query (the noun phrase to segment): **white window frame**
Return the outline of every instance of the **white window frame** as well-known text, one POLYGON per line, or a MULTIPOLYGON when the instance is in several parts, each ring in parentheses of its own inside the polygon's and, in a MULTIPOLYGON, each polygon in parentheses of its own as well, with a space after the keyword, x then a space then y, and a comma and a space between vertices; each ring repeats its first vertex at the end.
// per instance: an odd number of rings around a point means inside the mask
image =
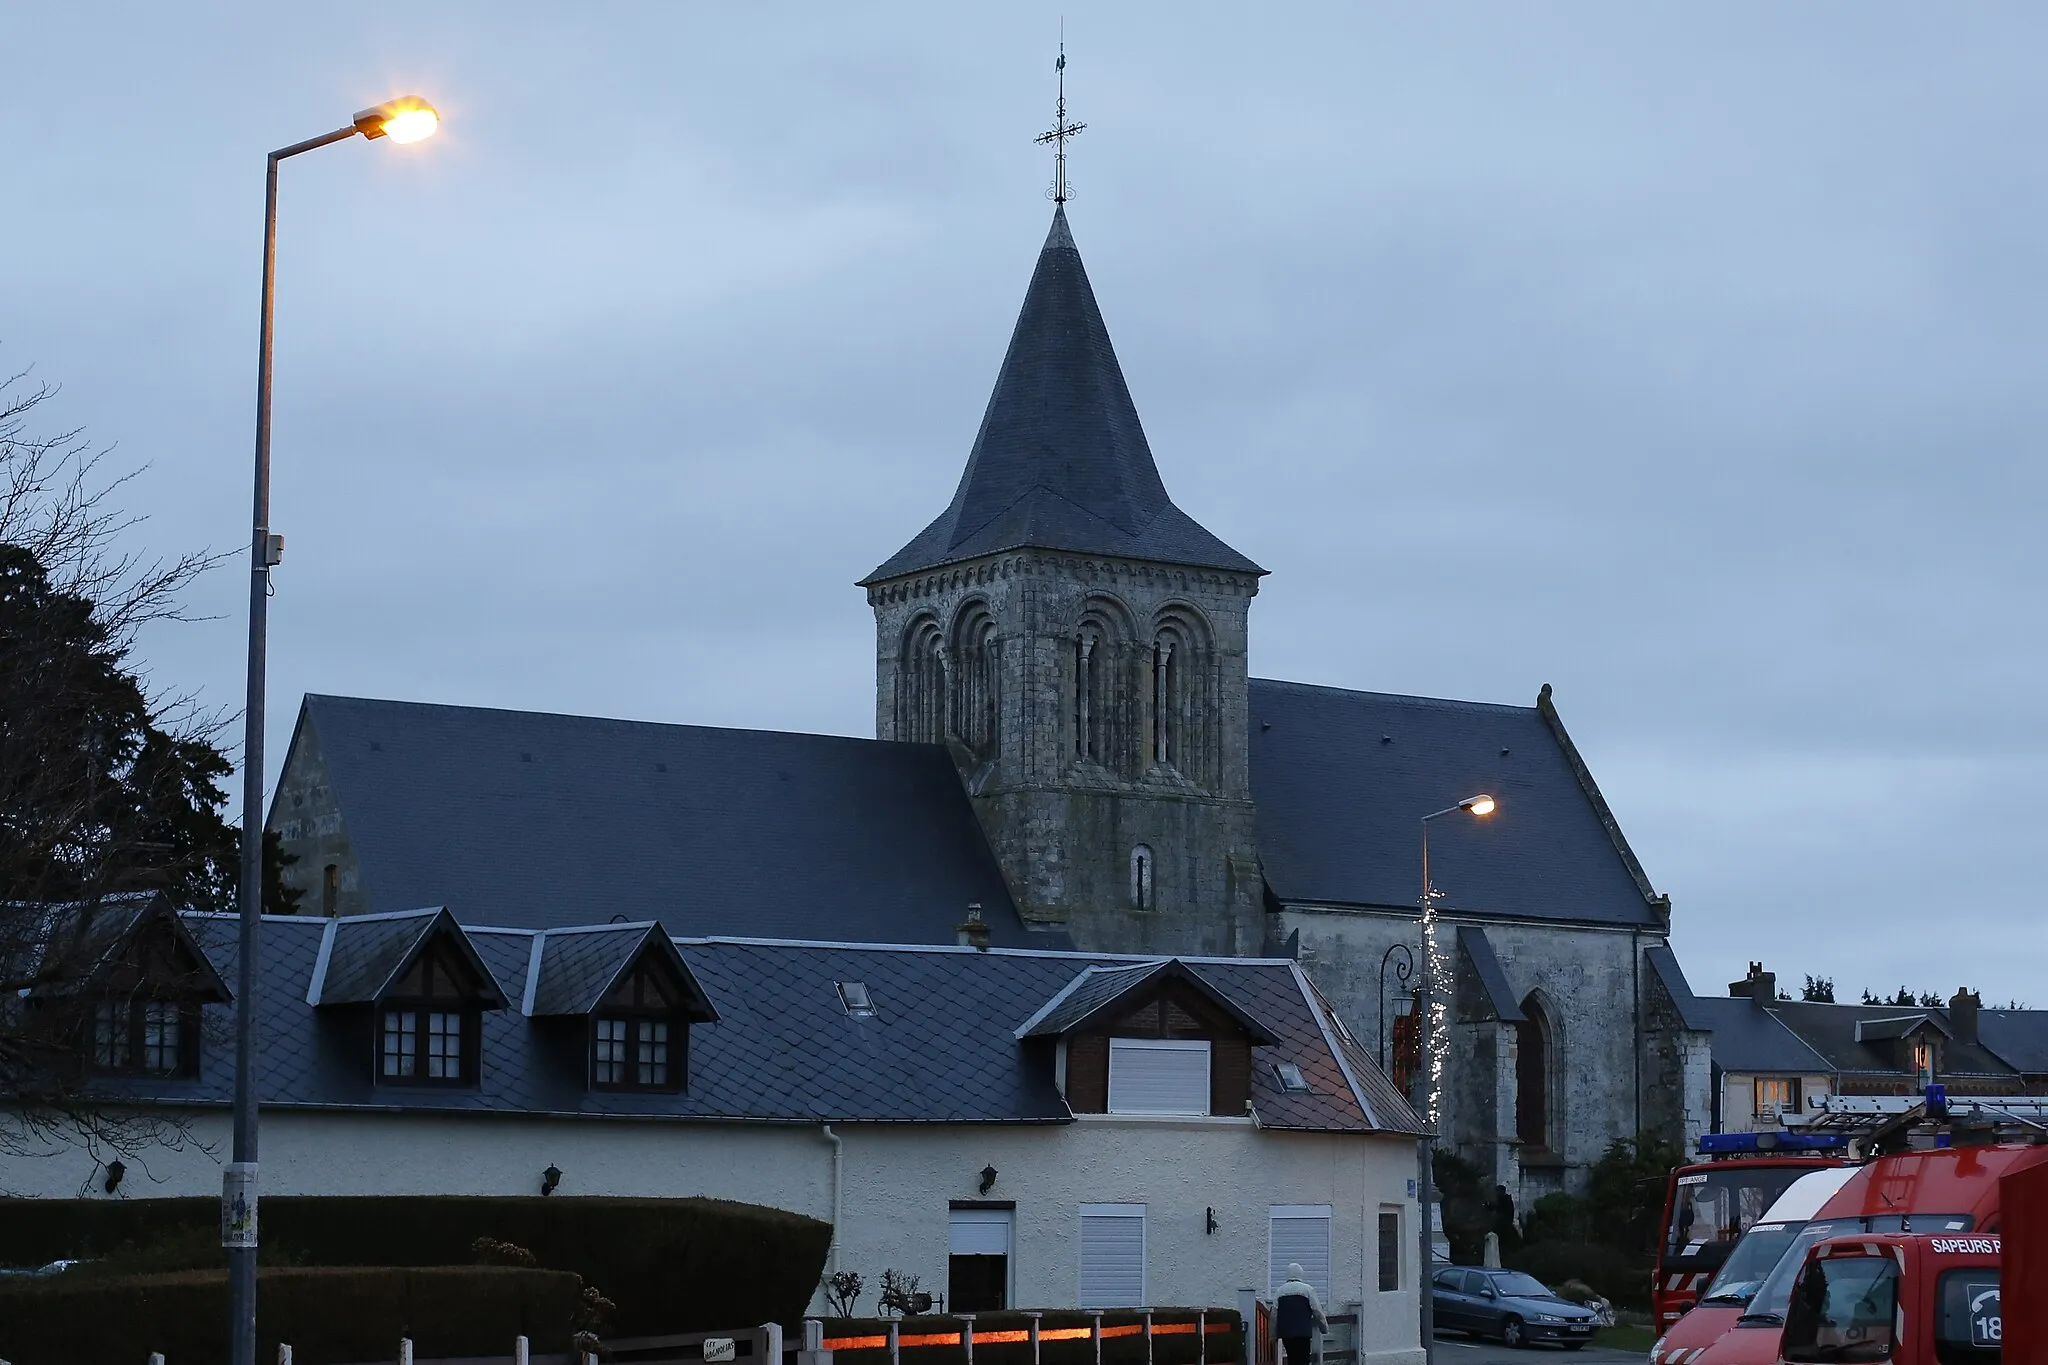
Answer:
POLYGON ((1207 1116, 1210 1112, 1213 1083, 1214 1054, 1211 1041, 1206 1039, 1133 1039, 1112 1037, 1109 1041, 1106 1110, 1111 1114, 1180 1117, 1207 1116), (1117 1100, 1117 1056, 1120 1051, 1126 1054, 1148 1052, 1200 1052, 1204 1058, 1202 1092, 1197 1109, 1148 1109, 1120 1107, 1117 1100))
POLYGON ((1322 1267, 1326 1283, 1315 1283, 1313 1269, 1305 1266, 1311 1276, 1309 1280, 1326 1304, 1334 1301, 1334 1207, 1323 1205, 1269 1205, 1267 1258, 1269 1270, 1269 1293, 1277 1289, 1284 1280, 1284 1265, 1276 1265, 1274 1253, 1274 1224, 1281 1220, 1320 1220, 1323 1224, 1324 1248, 1322 1267))
POLYGON ((1076 1306, 1082 1308, 1105 1307, 1111 1308, 1144 1306, 1149 1290, 1149 1232, 1147 1212, 1148 1207, 1145 1203, 1095 1204, 1084 1203, 1079 1206, 1076 1228, 1076 1306), (1085 1275, 1085 1235, 1086 1221, 1091 1218, 1124 1218, 1137 1220, 1139 1225, 1139 1302, 1135 1304, 1092 1304, 1087 1301, 1085 1275))

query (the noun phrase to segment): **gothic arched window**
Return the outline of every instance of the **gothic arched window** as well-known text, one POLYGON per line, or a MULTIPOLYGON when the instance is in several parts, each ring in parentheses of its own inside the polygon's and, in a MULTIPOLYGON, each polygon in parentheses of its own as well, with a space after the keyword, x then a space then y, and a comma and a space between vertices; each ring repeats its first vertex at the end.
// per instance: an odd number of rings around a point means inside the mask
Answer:
POLYGON ((1147 845, 1139 844, 1132 849, 1130 860, 1130 900, 1133 907, 1142 910, 1157 909, 1154 878, 1154 858, 1152 850, 1147 845))
POLYGON ((1522 1003, 1523 1020, 1515 1025, 1517 1050, 1516 1134, 1525 1149, 1549 1150, 1552 1126, 1553 1033, 1548 1015, 1539 997, 1533 994, 1522 1003))
POLYGON ((952 656, 956 660, 952 720, 952 732, 977 752, 992 752, 997 745, 999 708, 999 647, 995 622, 984 602, 975 601, 964 607, 956 618, 952 656))
POLYGON ((937 622, 929 616, 919 616, 906 634, 896 697, 899 739, 914 742, 943 742, 947 735, 947 702, 949 691, 949 662, 944 636, 937 622))

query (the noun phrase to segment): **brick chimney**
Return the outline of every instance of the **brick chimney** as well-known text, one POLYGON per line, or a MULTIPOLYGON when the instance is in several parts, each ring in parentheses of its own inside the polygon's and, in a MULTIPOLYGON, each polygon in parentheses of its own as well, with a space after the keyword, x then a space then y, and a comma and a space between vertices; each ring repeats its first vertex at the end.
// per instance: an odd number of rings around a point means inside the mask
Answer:
POLYGON ((988 951, 991 942, 989 925, 984 921, 981 903, 972 903, 968 906, 966 919, 956 927, 958 946, 971 947, 979 951, 988 951))
POLYGON ((1979 1011, 1981 1007, 1981 995, 1966 988, 1959 988, 1949 1002, 1949 1019, 1954 1039, 1960 1043, 1975 1045, 1979 1039, 1979 1011))
POLYGON ((1748 974, 1743 981, 1730 983, 1728 990, 1730 997, 1749 997, 1758 1007, 1774 1002, 1777 997, 1775 974, 1765 971, 1761 962, 1751 961, 1748 974))

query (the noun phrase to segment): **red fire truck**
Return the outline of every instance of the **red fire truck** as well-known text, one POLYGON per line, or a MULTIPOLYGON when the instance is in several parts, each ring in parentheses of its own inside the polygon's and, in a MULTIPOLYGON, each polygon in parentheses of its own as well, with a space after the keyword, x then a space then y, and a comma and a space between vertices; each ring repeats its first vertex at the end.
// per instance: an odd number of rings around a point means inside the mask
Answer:
POLYGON ((1707 1160, 1673 1170, 1667 1185, 1652 1291, 1653 1321, 1661 1331, 1690 1309, 1746 1232, 1797 1179, 1818 1169, 1840 1165, 1847 1139, 1837 1135, 1763 1134, 1712 1134, 1701 1139, 1700 1151, 1707 1160))

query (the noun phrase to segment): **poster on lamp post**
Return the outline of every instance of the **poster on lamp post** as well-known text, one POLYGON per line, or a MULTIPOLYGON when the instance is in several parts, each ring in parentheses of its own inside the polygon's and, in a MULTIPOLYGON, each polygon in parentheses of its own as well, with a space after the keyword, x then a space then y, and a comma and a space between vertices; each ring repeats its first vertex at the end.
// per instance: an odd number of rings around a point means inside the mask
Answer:
POLYGON ((257 1165, 253 1162, 234 1162, 228 1164, 223 1173, 223 1187, 221 1205, 221 1246, 230 1249, 250 1249, 258 1246, 257 1198, 257 1165))

